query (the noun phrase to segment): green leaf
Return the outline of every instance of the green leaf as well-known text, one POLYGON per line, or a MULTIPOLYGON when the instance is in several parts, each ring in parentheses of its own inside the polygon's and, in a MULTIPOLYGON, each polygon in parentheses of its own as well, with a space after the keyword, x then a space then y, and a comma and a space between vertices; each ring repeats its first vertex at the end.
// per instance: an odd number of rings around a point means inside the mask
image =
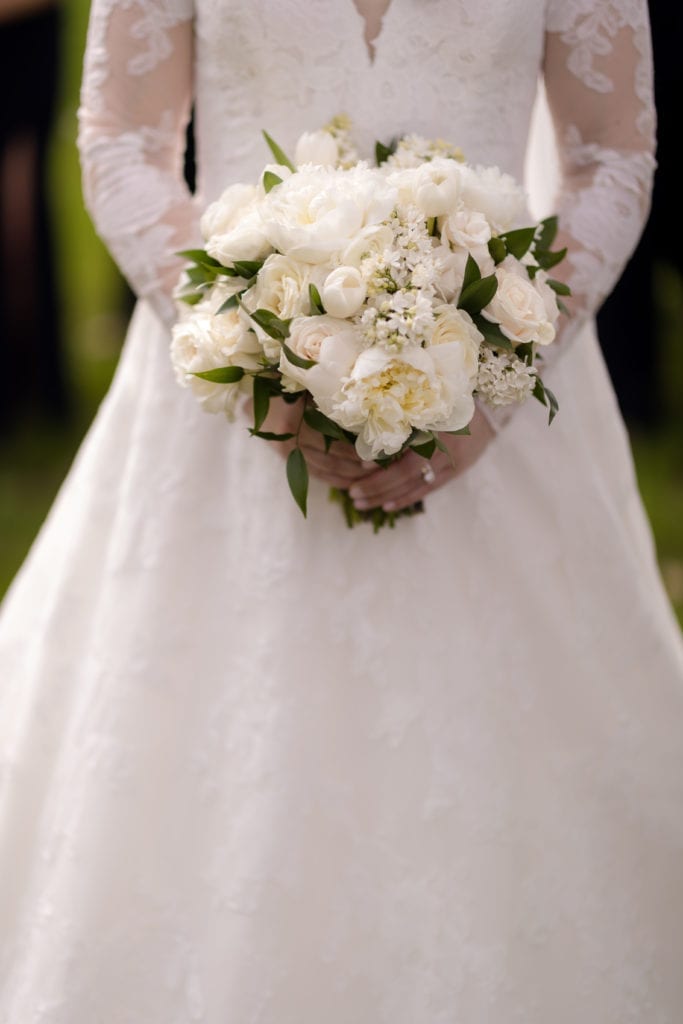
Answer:
POLYGON ((215 275, 214 272, 200 265, 196 265, 187 269, 186 273, 189 280, 193 285, 201 285, 212 281, 215 275))
POLYGON ((283 350, 288 361, 295 366, 304 369, 308 369, 316 365, 317 365, 315 360, 305 359, 299 356, 290 349, 283 340, 282 345, 283 350))
POLYGON ((571 289, 568 285, 563 282, 551 278, 547 278, 547 283, 558 295, 569 296, 572 294, 571 289))
POLYGON ((500 264, 505 258, 507 254, 507 249, 504 241, 498 237, 492 237, 489 242, 488 245, 489 252, 496 265, 500 264))
POLYGON ((549 250, 554 242, 558 229, 558 220, 557 216, 551 216, 541 222, 541 231, 537 239, 536 246, 542 249, 549 250))
POLYGON ((473 283, 481 280, 482 274, 476 260, 468 253, 463 282, 462 291, 466 289, 473 283))
POLYGON ((509 231, 500 235, 500 237, 505 243, 508 253, 519 259, 523 257, 529 249, 534 239, 536 228, 532 227, 509 231))
POLYGON ((263 130, 262 134, 277 164, 288 167, 292 172, 296 172, 296 168, 281 148, 267 132, 263 130))
POLYGON ((239 260, 234 262, 233 266, 238 276, 247 279, 254 277, 259 272, 263 265, 264 261, 260 260, 251 261, 249 260, 239 260))
POLYGON ((313 408, 307 408, 304 413, 304 420, 309 426, 325 436, 333 439, 346 441, 347 437, 344 431, 340 426, 323 414, 320 410, 313 408))
POLYGON ((191 374, 199 378, 216 383, 236 383, 244 377, 245 373, 244 368, 237 366, 228 366, 200 372, 196 372, 191 374))
POLYGON ((560 263, 566 256, 567 252, 566 248, 556 252, 552 252, 536 248, 534 255, 536 260, 542 269, 548 270, 560 263))
POLYGON ((375 151, 376 165, 381 166, 391 156, 397 151, 398 140, 394 138, 391 141, 388 146, 378 141, 376 142, 375 151))
POLYGON ((177 296, 178 300, 192 306, 200 302, 204 296, 202 291, 193 291, 192 292, 182 293, 177 296))
POLYGON ((549 407, 549 415, 548 424, 550 425, 555 417, 559 409, 559 404, 553 392, 546 388, 540 377, 537 377, 533 392, 533 396, 542 404, 549 407))
POLYGON ((326 311, 325 311, 318 288, 312 281, 309 285, 309 297, 312 315, 324 315, 326 311))
POLYGON ((570 310, 568 308, 565 303, 558 299, 557 302, 558 308, 560 312, 567 316, 571 316, 570 310))
POLYGON ((264 332, 274 339, 280 341, 284 341, 289 335, 289 321, 280 320, 272 311, 265 309, 259 309, 250 314, 250 318, 264 330, 264 332))
POLYGON ((297 504, 306 518, 307 512, 307 501, 309 477, 305 458, 300 448, 296 447, 290 453, 287 460, 286 472, 290 490, 297 504))
POLYGON ((216 310, 214 315, 219 315, 239 306, 239 293, 232 295, 225 300, 220 307, 216 310))
POLYGON ((415 452, 423 458, 428 460, 432 458, 437 447, 436 438, 433 436, 428 442, 411 446, 413 451, 415 452))
POLYGON ((462 290, 458 304, 458 308, 463 309, 472 316, 480 313, 482 309, 488 305, 493 298, 497 290, 498 282, 494 274, 474 281, 462 290))
POLYGON ((533 358, 534 354, 533 347, 533 342, 518 344, 515 350, 515 355, 521 360, 530 366, 533 364, 533 358))
POLYGON ((283 442, 291 439, 297 436, 293 433, 281 433, 283 434, 257 430, 249 427, 249 435, 261 438, 268 441, 274 441, 283 442))
POLYGON ((549 409, 550 410, 548 423, 551 424, 556 415, 559 410, 559 404, 557 398, 551 390, 544 385, 546 395, 548 399, 549 409))
POLYGON ((267 194, 275 187, 279 184, 281 184, 283 179, 271 171, 266 170, 262 180, 264 190, 267 194))
POLYGON ((452 436, 471 436, 471 431, 469 425, 466 426, 457 430, 451 431, 443 431, 441 432, 446 433, 452 436))
POLYGON ((199 264, 203 264, 209 266, 217 267, 221 265, 218 260, 212 257, 203 249, 189 249, 177 252, 176 255, 183 258, 199 264))
POLYGON ((473 322, 484 338, 485 343, 491 347, 500 348, 509 351, 513 351, 514 347, 512 343, 502 332, 498 324, 491 322, 481 315, 478 314, 473 317, 473 322))
POLYGON ((262 376, 255 376, 253 382, 253 401, 254 423, 254 431, 259 431, 268 414, 271 394, 271 389, 269 381, 262 376))

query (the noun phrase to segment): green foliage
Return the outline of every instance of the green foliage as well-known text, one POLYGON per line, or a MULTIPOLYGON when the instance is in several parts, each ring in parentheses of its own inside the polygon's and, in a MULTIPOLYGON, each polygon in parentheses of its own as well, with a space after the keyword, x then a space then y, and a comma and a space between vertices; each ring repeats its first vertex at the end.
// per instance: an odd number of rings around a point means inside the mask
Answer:
POLYGON ((282 342, 289 336, 289 329, 290 321, 284 321, 278 318, 272 311, 265 309, 259 309, 250 314, 250 318, 259 326, 260 326, 269 337, 282 342))
POLYGON ((463 309, 473 317, 481 312, 492 300, 497 290, 498 282, 494 274, 475 281, 463 288, 458 303, 458 308, 463 309))
POLYGON ((322 315, 326 314, 319 291, 316 285, 312 281, 309 285, 309 298, 311 309, 311 315, 322 315))
POLYGON ((387 146, 379 141, 376 142, 375 149, 375 155, 376 163, 378 167, 387 161, 396 151, 398 144, 398 140, 394 137, 387 146))
POLYGON ((285 166, 293 172, 297 171, 294 165, 281 148, 269 134, 263 129, 262 134, 273 156, 276 163, 280 165, 285 166))
POLYGON ((245 373, 244 369, 239 366, 227 366, 194 373, 192 375, 205 380, 215 383, 221 383, 225 384, 238 382, 244 377, 245 373))
POLYGON ((289 487, 294 499, 306 519, 307 513, 307 501, 309 481, 308 469, 304 455, 299 447, 295 447, 288 456, 286 470, 289 487))
POLYGON ((281 184, 283 179, 271 171, 265 171, 262 179, 264 191, 268 194, 275 187, 279 184, 281 184))
POLYGON ((489 242, 488 245, 489 252, 496 265, 500 264, 507 256, 507 248, 503 239, 498 237, 492 237, 489 242))
POLYGON ((559 406, 556 398, 552 391, 544 385, 540 377, 537 377, 533 392, 533 396, 545 406, 549 407, 549 415, 548 424, 550 425, 558 412, 559 406))
POLYGON ((297 355, 283 340, 282 347, 287 360, 293 365, 302 369, 309 369, 314 366, 317 365, 315 360, 306 359, 297 355))

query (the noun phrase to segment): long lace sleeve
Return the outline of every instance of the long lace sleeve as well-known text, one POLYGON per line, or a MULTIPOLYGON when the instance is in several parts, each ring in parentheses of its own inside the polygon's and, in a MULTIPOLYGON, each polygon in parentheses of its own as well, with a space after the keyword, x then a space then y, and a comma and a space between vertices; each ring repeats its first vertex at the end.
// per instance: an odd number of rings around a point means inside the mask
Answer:
POLYGON ((93 0, 89 26, 79 117, 79 140, 85 201, 97 229, 137 295, 146 298, 168 324, 174 319, 172 293, 182 262, 173 254, 198 240, 198 212, 182 177, 183 142, 191 101, 193 45, 192 1, 184 0, 93 0))
MULTIPOLYGON (((570 320, 563 319, 556 343, 543 351, 543 370, 556 360, 588 317, 592 317, 613 288, 638 241, 648 213, 654 168, 655 124, 650 33, 647 0, 547 0, 544 81, 560 154, 561 186, 554 207, 560 218, 561 231, 556 248, 568 246, 568 258, 556 272, 572 289, 570 320)), ((481 407, 496 429, 504 425, 515 412, 510 406, 493 409, 481 407)))

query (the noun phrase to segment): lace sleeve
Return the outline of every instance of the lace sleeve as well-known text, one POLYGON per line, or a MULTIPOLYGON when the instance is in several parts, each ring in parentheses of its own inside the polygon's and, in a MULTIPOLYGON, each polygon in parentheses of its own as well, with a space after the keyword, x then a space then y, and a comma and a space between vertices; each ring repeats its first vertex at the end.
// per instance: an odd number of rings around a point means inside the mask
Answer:
POLYGON ((79 140, 85 201, 97 229, 136 293, 149 300, 167 324, 174 320, 172 293, 182 263, 173 253, 198 241, 198 212, 182 177, 183 142, 191 101, 193 43, 192 0, 93 0, 89 26, 79 117, 79 140))
MULTIPOLYGON (((562 231, 556 247, 568 246, 568 257, 557 274, 572 287, 571 320, 565 320, 556 343, 544 352, 543 368, 553 363, 588 317, 593 316, 616 283, 639 238, 647 216, 654 170, 655 124, 650 33, 647 0, 547 0, 544 70, 545 86, 560 153, 561 185, 555 205, 562 231)), ((503 425, 515 413, 511 406, 494 409, 481 406, 496 429, 503 425)))

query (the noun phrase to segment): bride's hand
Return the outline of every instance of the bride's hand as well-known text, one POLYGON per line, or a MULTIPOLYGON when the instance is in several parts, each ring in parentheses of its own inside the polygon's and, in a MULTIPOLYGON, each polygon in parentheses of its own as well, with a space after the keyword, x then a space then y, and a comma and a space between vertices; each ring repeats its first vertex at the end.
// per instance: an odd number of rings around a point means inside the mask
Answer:
POLYGON ((321 434, 302 423, 303 407, 303 399, 293 403, 288 403, 278 397, 271 401, 268 415, 261 429, 268 432, 298 434, 298 440, 292 439, 288 441, 272 443, 281 456, 286 457, 297 444, 302 449, 311 475, 331 486, 342 489, 347 489, 355 482, 377 468, 374 464, 362 461, 351 444, 334 441, 329 452, 325 452, 324 440, 321 434))
POLYGON ((438 450, 429 462, 415 453, 410 451, 386 469, 379 468, 351 486, 350 493, 356 507, 360 510, 381 506, 387 511, 396 511, 412 505, 468 469, 482 454, 495 434, 484 414, 477 408, 470 424, 470 435, 459 436, 446 434, 440 435, 451 457, 438 450), (425 473, 430 467, 435 477, 428 472, 425 480, 425 473))

